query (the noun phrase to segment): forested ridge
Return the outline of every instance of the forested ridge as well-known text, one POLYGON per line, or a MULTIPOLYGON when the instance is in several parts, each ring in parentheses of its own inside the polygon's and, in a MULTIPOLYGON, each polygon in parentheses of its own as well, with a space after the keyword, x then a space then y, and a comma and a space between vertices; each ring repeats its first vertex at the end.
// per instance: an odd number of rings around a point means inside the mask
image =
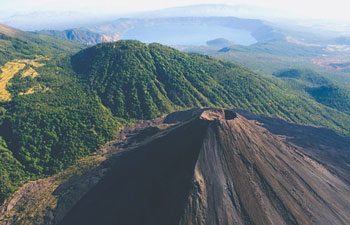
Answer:
MULTIPOLYGON (((287 89, 282 85, 287 81, 264 77, 251 71, 244 67, 233 63, 216 60, 210 57, 196 54, 187 54, 168 47, 157 44, 146 44, 136 41, 118 41, 120 42, 100 44, 81 51, 72 57, 72 64, 80 79, 85 80, 97 94, 105 106, 109 107, 115 116, 125 118, 148 119, 160 114, 181 108, 202 107, 209 106, 239 108, 247 109, 253 112, 276 116, 290 121, 332 128, 343 134, 349 134, 349 115, 319 103, 309 96, 299 94, 291 89, 287 89)), ((303 75, 305 81, 325 83, 327 79, 310 75, 303 75)))

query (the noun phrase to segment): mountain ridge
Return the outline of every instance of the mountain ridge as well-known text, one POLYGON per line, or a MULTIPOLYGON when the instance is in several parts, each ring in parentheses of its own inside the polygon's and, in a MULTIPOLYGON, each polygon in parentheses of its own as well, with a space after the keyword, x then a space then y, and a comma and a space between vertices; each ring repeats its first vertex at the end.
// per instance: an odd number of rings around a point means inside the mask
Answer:
POLYGON ((346 224, 350 219, 346 212, 350 204, 350 200, 347 196, 350 191, 349 186, 330 173, 322 166, 295 148, 284 143, 281 139, 233 112, 213 109, 205 111, 198 116, 156 137, 142 146, 123 154, 118 160, 110 173, 88 193, 78 203, 60 224, 65 225, 81 223, 88 224, 113 224, 117 222, 121 224, 160 224, 192 224, 196 225, 220 223, 227 224, 346 224), (130 217, 130 212, 138 216, 130 217), (333 188, 326 183, 332 183, 333 188), (131 191, 132 195, 125 195, 131 191), (164 148, 165 142, 168 147, 164 148))

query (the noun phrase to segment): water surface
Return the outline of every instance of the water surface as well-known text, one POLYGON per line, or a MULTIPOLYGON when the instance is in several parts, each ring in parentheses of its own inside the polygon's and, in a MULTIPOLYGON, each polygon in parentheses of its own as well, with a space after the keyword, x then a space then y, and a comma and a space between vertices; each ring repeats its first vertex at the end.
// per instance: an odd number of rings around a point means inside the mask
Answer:
POLYGON ((167 24, 165 25, 159 25, 144 27, 135 28, 130 30, 125 33, 123 39, 135 39, 145 43, 150 43, 155 42, 167 45, 205 45, 207 41, 212 40, 218 38, 224 38, 233 42, 236 44, 244 45, 248 46, 257 42, 250 32, 245 30, 230 28, 218 25, 185 24, 167 24))

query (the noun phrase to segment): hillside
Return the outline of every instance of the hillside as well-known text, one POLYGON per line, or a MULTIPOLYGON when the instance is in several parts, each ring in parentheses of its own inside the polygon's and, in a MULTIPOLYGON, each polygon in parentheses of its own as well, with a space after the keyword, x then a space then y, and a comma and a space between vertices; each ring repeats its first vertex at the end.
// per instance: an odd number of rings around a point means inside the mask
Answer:
POLYGON ((269 74, 277 73, 282 70, 290 68, 305 68, 309 70, 314 70, 331 80, 349 85, 350 82, 348 66, 349 50, 348 46, 333 45, 331 42, 316 40, 312 38, 309 42, 302 38, 295 38, 301 32, 295 32, 282 38, 278 38, 265 42, 256 43, 249 46, 244 46, 236 44, 229 47, 219 48, 213 49, 213 47, 183 46, 180 49, 185 52, 189 52, 207 54, 219 59, 235 62, 244 65, 250 69, 260 73, 269 74))
POLYGON ((330 80, 324 77, 318 73, 312 70, 304 69, 298 69, 295 68, 291 69, 285 69, 283 70, 273 74, 275 76, 281 78, 290 79, 294 79, 306 82, 312 85, 327 85, 332 83, 330 80))
POLYGON ((167 224, 171 225, 184 224, 202 225, 207 224, 319 224, 346 224, 350 222, 348 211, 350 205, 349 186, 327 170, 320 164, 303 153, 301 149, 291 146, 278 137, 241 116, 230 111, 216 110, 208 110, 193 119, 167 130, 145 142, 141 146, 121 154, 117 157, 113 168, 101 181, 78 202, 60 224, 64 225, 73 224, 131 224, 167 224))
POLYGON ((0 126, 0 205, 15 191, 29 180, 34 180, 54 174, 72 164, 78 159, 96 150, 108 140, 113 139, 117 128, 116 120, 112 115, 101 103, 88 88, 78 82, 70 66, 69 58, 71 54, 80 50, 82 45, 75 43, 23 32, 0 24, 0 32, 1 36, 0 43, 0 73, 0 109, 1 113, 0 126))
POLYGON ((72 53, 82 49, 82 45, 75 43, 45 36, 43 35, 37 35, 21 31, 4 25, 0 24, 0 51, 1 55, 0 60, 0 66, 11 60, 18 59, 33 59, 37 55, 44 55, 50 58, 61 54, 72 53))
POLYGON ((309 94, 314 97, 316 101, 328 106, 339 110, 344 112, 348 114, 350 114, 350 88, 348 87, 343 87, 336 85, 325 85, 317 87, 308 89, 309 94))
POLYGON ((349 114, 350 110, 350 91, 349 87, 341 85, 326 78, 320 74, 312 70, 302 69, 288 69, 277 72, 273 75, 277 77, 282 78, 288 88, 293 91, 296 91, 301 94, 305 94, 310 97, 314 99, 318 102, 324 105, 335 109, 341 112, 349 114))
POLYGON ((87 45, 94 45, 99 43, 117 41, 118 39, 113 38, 109 36, 97 33, 92 32, 88 30, 74 28, 76 29, 69 29, 61 31, 53 30, 43 30, 35 32, 35 33, 44 35, 51 36, 67 40, 69 40, 81 43, 87 45))
POLYGON ((183 53, 174 49, 157 44, 145 44, 135 41, 118 41, 120 42, 102 44, 83 50, 72 57, 73 69, 78 73, 80 78, 87 82, 100 98, 103 104, 109 108, 115 116, 124 118, 147 119, 182 108, 202 107, 213 106, 242 108, 253 112, 276 116, 290 121, 327 127, 331 128, 343 133, 348 133, 350 119, 348 115, 320 104, 308 96, 299 95, 282 87, 273 79, 263 77, 237 64, 219 61, 206 56, 183 53))

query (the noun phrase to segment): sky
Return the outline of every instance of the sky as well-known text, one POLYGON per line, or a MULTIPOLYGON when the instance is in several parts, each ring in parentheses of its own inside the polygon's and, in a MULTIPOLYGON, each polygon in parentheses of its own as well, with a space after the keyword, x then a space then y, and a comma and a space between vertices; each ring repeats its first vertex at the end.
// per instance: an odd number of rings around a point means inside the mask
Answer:
POLYGON ((289 12, 301 17, 309 18, 328 19, 343 19, 350 20, 350 15, 349 11, 350 5, 350 1, 346 0, 290 0, 215 0, 156 0, 109 0, 0 0, 0 12, 8 14, 19 13, 24 13, 40 11, 60 11, 58 12, 71 11, 91 12, 100 13, 110 13, 121 14, 133 12, 154 10, 179 6, 203 4, 222 4, 235 5, 242 4, 262 7, 267 8, 274 8, 289 12))

